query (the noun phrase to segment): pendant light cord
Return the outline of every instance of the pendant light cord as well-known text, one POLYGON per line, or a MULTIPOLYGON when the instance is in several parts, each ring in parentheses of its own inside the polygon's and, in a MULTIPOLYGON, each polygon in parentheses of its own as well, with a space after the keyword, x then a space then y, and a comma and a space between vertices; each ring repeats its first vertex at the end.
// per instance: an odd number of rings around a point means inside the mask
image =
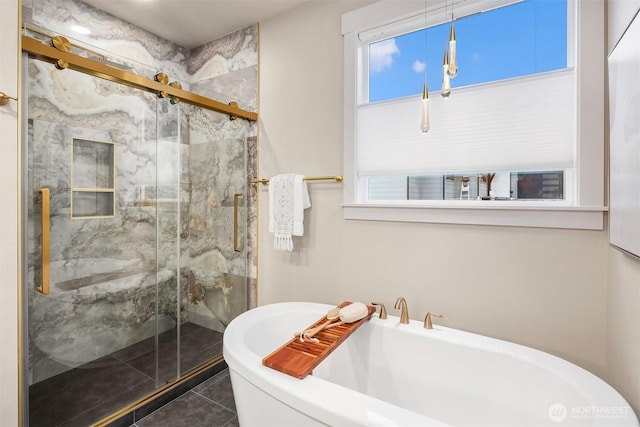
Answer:
POLYGON ((424 80, 424 84, 426 87, 427 83, 427 0, 425 0, 424 22, 424 55, 425 63, 424 80))

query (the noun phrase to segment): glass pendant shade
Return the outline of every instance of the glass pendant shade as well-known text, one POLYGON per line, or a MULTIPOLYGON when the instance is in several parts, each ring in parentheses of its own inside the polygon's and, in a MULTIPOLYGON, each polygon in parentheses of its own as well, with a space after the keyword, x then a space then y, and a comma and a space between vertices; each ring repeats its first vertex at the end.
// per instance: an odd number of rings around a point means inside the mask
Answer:
POLYGON ((448 99, 451 93, 450 78, 448 74, 449 67, 448 58, 448 50, 445 49, 443 63, 443 76, 441 92, 441 96, 446 99, 448 99))
POLYGON ((429 115, 429 106, 428 87, 425 81, 423 92, 423 96, 422 100, 423 106, 422 114, 421 131, 424 133, 428 132, 430 128, 429 115))
POLYGON ((455 33, 454 20, 452 15, 449 45, 449 64, 447 72, 450 78, 454 78, 458 75, 458 70, 456 58, 456 44, 455 33))

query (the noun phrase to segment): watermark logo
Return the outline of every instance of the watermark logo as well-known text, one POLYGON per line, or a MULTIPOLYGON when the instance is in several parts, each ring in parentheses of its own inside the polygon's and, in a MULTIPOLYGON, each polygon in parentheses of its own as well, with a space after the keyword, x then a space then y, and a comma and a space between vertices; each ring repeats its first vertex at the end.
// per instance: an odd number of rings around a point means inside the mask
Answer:
POLYGON ((548 410, 548 415, 551 420, 556 423, 559 423, 568 418, 584 420, 605 419, 619 419, 627 417, 631 408, 623 406, 572 406, 569 411, 563 404, 555 403, 550 406, 548 410))
POLYGON ((561 422, 566 419, 568 413, 567 409, 564 405, 557 403, 550 405, 548 412, 549 417, 552 421, 557 423, 561 422))

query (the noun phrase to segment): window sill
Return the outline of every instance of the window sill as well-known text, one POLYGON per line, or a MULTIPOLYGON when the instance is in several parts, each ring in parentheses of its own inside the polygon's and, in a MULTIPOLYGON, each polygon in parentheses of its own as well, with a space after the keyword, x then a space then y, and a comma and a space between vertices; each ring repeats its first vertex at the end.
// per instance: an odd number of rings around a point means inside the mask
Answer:
POLYGON ((344 219, 353 220, 412 222, 447 224, 481 225, 591 230, 604 230, 604 213, 609 209, 605 207, 590 207, 556 206, 551 203, 522 203, 491 201, 454 201, 435 204, 343 204, 344 219))

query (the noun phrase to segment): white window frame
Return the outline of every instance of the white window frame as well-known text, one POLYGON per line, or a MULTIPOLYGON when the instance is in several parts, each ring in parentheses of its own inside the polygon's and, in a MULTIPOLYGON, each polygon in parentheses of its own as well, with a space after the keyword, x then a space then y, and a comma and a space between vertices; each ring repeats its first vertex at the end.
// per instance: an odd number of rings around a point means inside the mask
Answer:
MULTIPOLYGON (((418 2, 399 2, 392 0, 384 0, 346 14, 342 18, 342 31, 344 39, 344 162, 343 209, 344 219, 459 224, 489 225, 600 230, 604 229, 605 163, 604 95, 605 49, 605 0, 582 1, 568 0, 575 16, 576 31, 568 34, 570 47, 575 53, 577 107, 576 150, 573 183, 573 204, 553 204, 541 202, 499 201, 398 201, 366 203, 358 199, 358 194, 365 194, 366 188, 359 188, 356 166, 356 111, 360 94, 365 93, 358 84, 368 84, 357 78, 359 64, 367 62, 356 56, 365 54, 360 47, 359 33, 371 32, 397 22, 421 16, 423 23, 425 10, 418 2)), ((513 2, 508 0, 479 0, 465 3, 484 10, 513 2)), ((445 8, 445 1, 429 2, 427 16, 434 16, 445 8)), ((463 12, 461 4, 457 9, 456 16, 463 16, 474 11, 463 12)), ((429 25, 436 24, 430 19, 429 25)))

